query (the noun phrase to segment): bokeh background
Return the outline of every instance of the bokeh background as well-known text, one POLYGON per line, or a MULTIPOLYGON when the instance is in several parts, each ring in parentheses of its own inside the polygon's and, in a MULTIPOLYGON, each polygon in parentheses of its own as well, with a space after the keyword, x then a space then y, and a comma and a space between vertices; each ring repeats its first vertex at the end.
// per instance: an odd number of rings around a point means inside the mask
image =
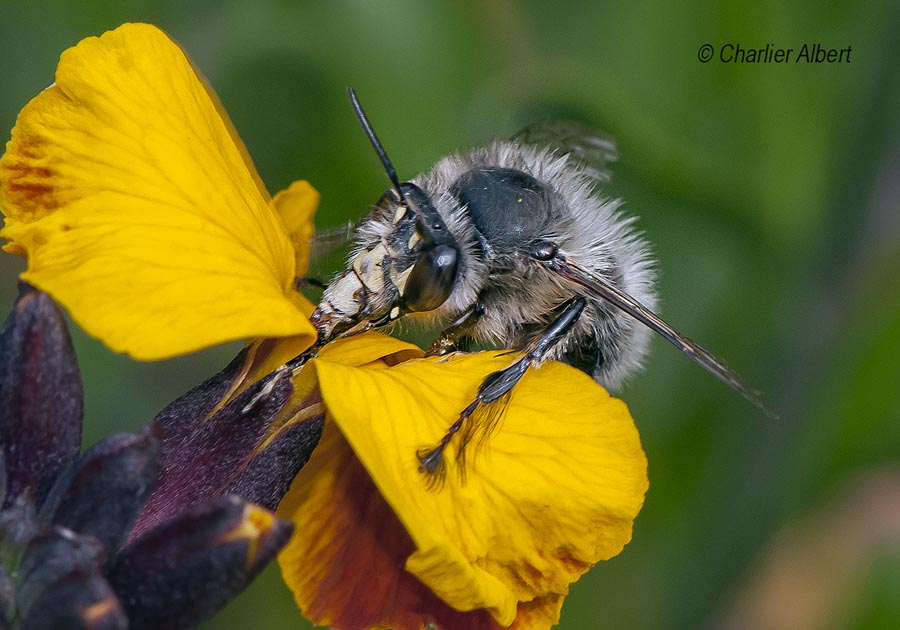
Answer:
MULTIPOLYGON (((611 189, 639 219, 658 256, 663 316, 722 356, 759 390, 781 419, 767 418, 658 339, 646 371, 622 392, 639 426, 650 464, 651 487, 632 542, 619 557, 597 566, 571 590, 559 629, 730 628, 899 628, 900 624, 900 81, 900 6, 892 0, 841 3, 827 9, 816 2, 628 3, 473 1, 423 3, 413 0, 315 2, 272 0, 240 2, 0 0, 0 128, 9 129, 26 101, 51 82, 58 54, 82 38, 135 19, 159 24, 183 45, 218 91, 270 191, 299 178, 308 178, 323 193, 318 225, 334 225, 360 215, 385 190, 385 179, 345 99, 346 85, 355 86, 402 176, 428 168, 442 154, 510 135, 529 122, 548 116, 577 117, 614 135, 622 152, 611 189), (740 65, 697 61, 703 43, 800 48, 804 43, 852 49, 851 64, 740 65)), ((167 402, 221 367, 237 350, 231 345, 154 366, 113 355, 75 328, 74 335, 86 385, 87 445, 110 432, 139 428, 167 402)), ((204 628, 305 628, 275 567, 204 628)), ((22 261, 4 254, 0 259, 0 305, 9 310, 22 261)))

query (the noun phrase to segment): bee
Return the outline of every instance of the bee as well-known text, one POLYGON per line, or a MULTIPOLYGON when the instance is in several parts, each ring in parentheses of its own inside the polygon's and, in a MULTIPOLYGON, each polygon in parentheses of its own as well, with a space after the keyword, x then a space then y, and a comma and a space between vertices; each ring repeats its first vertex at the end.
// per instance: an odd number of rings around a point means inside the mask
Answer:
POLYGON ((384 326, 412 314, 445 326, 427 351, 436 356, 487 345, 524 353, 507 367, 486 376, 474 396, 438 442, 416 452, 422 474, 440 477, 445 474, 445 449, 457 435, 456 458, 462 463, 467 445, 477 434, 489 432, 498 414, 489 412, 506 398, 527 370, 551 359, 579 368, 603 386, 613 391, 641 367, 653 331, 763 410, 759 397, 725 363, 663 321, 654 311, 657 301, 653 263, 647 242, 634 226, 635 217, 622 213, 620 200, 605 197, 598 187, 610 179, 609 164, 618 157, 613 140, 574 122, 535 124, 513 138, 440 159, 429 172, 402 183, 351 87, 349 100, 390 180, 390 187, 358 226, 347 267, 329 282, 311 319, 318 332, 317 348, 337 337, 384 326))

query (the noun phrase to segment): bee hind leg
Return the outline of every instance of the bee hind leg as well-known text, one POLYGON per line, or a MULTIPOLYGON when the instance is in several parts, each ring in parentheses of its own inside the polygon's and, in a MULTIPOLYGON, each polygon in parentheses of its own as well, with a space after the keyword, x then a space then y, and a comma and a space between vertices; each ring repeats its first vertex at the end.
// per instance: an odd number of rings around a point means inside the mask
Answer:
POLYGON ((577 322, 587 303, 585 297, 575 297, 566 302, 560 315, 552 322, 541 336, 523 356, 508 367, 487 375, 480 385, 475 399, 465 408, 436 445, 430 448, 420 449, 416 454, 420 462, 419 471, 427 475, 443 478, 445 471, 444 451, 456 434, 462 432, 460 443, 457 450, 457 461, 463 464, 465 447, 476 433, 479 427, 467 426, 467 422, 480 407, 495 403, 511 392, 514 387, 531 366, 540 363, 557 344, 561 341, 577 322))

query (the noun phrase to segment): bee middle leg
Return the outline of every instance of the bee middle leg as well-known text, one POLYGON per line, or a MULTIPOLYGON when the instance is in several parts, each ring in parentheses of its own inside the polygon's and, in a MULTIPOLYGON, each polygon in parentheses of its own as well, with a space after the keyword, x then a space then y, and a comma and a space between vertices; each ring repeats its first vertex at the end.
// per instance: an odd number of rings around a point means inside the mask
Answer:
MULTIPOLYGON (((565 303, 561 313, 523 356, 508 367, 490 374, 482 381, 475 398, 461 413, 434 447, 418 450, 417 455, 419 462, 419 471, 427 475, 443 476, 445 470, 444 451, 455 435, 463 429, 466 423, 479 407, 496 402, 509 393, 531 366, 541 362, 574 326, 587 304, 585 297, 575 297, 565 303)), ((462 462, 464 449, 469 439, 463 439, 457 452, 457 460, 462 462)))

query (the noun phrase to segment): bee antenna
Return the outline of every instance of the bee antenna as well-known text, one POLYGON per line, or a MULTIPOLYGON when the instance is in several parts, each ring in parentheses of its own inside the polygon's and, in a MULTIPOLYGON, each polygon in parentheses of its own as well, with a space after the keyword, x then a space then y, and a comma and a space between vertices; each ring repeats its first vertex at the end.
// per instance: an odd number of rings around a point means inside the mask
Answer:
POLYGON ((400 184, 395 169, 390 160, 383 146, 377 136, 362 107, 359 102, 356 92, 352 87, 348 87, 348 94, 350 102, 353 108, 385 170, 391 182, 393 189, 397 196, 398 201, 402 200, 403 196, 400 189, 400 184))

